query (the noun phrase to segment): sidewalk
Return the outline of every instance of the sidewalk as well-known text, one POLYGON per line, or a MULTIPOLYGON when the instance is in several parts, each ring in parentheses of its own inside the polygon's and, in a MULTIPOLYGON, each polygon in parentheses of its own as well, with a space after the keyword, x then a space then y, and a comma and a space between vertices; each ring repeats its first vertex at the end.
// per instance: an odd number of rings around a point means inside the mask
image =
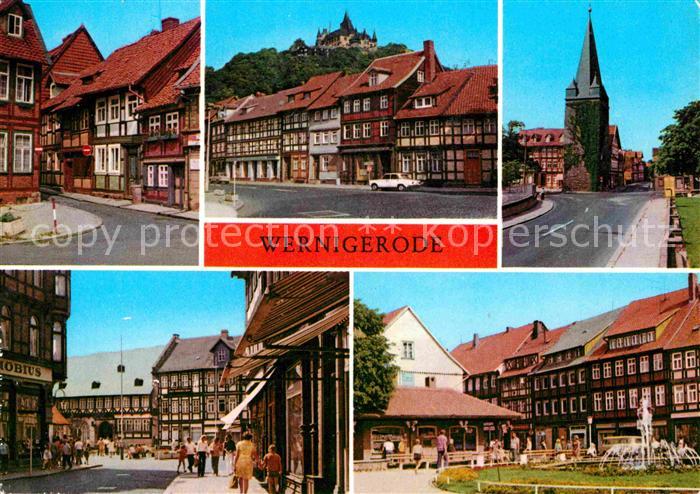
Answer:
POLYGON ((609 262, 607 267, 650 267, 654 268, 667 266, 666 243, 669 227, 668 222, 669 210, 666 198, 656 198, 650 200, 642 209, 635 220, 632 227, 626 232, 621 244, 609 262))
POLYGON ((53 211, 51 202, 46 201, 37 203, 0 207, 0 216, 8 212, 21 219, 24 229, 13 237, 0 238, 0 244, 4 244, 45 241, 51 239, 62 238, 85 233, 99 228, 102 224, 102 219, 91 213, 61 204, 56 204, 57 229, 54 233, 53 220, 53 211))
POLYGON ((530 221, 539 217, 547 213, 553 209, 554 205, 553 201, 546 199, 540 202, 533 208, 527 211, 508 219, 504 219, 502 227, 503 230, 510 228, 516 225, 530 221))
POLYGON ((78 201, 139 211, 153 214, 197 221, 199 220, 199 211, 184 211, 179 209, 148 203, 134 204, 131 200, 106 198, 85 194, 66 192, 60 193, 53 189, 41 187, 41 193, 49 195, 56 195, 69 198, 78 201))
POLYGON ((210 192, 205 193, 205 211, 207 219, 214 218, 238 218, 238 210, 243 207, 243 203, 240 199, 236 199, 235 206, 233 201, 225 199, 228 195, 230 199, 233 199, 230 194, 224 194, 221 189, 217 189, 210 192))
POLYGON ((402 493, 438 493, 445 492, 435 487, 432 483, 437 471, 432 469, 428 470, 422 469, 417 473, 412 469, 394 469, 390 470, 373 472, 354 472, 354 492, 358 494, 379 493, 383 493, 388 492, 387 486, 391 486, 391 492, 402 493))
POLYGON ((0 475, 0 485, 3 482, 12 480, 30 478, 36 478, 43 477, 65 473, 72 471, 86 470, 103 467, 103 464, 92 464, 86 465, 75 466, 69 470, 58 469, 54 470, 42 470, 41 467, 33 469, 31 476, 28 469, 10 473, 5 476, 0 475))
MULTIPOLYGON (((217 477, 210 473, 208 473, 202 478, 197 477, 196 473, 186 473, 180 475, 174 479, 163 494, 185 494, 200 493, 204 494, 221 493, 236 493, 240 490, 229 488, 230 476, 221 476, 217 477)), ((255 478, 250 479, 249 494, 266 494, 266 491, 255 478)))

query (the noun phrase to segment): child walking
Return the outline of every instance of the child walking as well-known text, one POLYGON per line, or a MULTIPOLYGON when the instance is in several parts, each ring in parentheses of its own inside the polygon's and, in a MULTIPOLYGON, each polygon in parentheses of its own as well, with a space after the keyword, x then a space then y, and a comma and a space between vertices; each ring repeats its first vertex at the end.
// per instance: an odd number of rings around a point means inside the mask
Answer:
POLYGON ((269 452, 263 457, 262 466, 267 471, 267 476, 268 494, 278 494, 280 479, 282 472, 281 456, 276 453, 276 447, 274 444, 269 446, 268 450, 269 452))

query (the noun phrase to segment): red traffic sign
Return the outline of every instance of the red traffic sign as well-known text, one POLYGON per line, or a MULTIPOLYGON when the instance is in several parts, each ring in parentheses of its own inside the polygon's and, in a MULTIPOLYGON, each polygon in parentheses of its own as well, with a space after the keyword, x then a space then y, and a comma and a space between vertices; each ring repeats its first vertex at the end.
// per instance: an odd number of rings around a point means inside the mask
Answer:
POLYGON ((34 150, 37 153, 42 153, 43 151, 43 147, 35 147, 34 150))
POLYGON ((92 154, 92 147, 88 145, 86 145, 82 147, 82 154, 85 156, 91 156, 92 154))

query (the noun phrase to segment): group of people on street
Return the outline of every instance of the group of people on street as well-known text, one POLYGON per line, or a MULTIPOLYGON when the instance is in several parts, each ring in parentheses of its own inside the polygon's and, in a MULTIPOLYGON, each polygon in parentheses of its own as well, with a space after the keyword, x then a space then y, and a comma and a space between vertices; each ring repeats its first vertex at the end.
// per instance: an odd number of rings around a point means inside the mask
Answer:
POLYGON ((42 468, 45 470, 62 468, 63 470, 72 469, 74 465, 78 466, 83 464, 88 465, 91 452, 91 446, 89 441, 82 441, 80 438, 76 439, 64 435, 62 438, 58 436, 54 436, 51 442, 45 444, 42 450, 42 468))
POLYGON ((198 477, 204 477, 208 458, 211 458, 211 469, 215 476, 219 476, 219 469, 221 462, 229 458, 232 475, 229 488, 239 488, 241 494, 247 494, 250 480, 253 476, 256 466, 266 472, 268 492, 272 494, 278 494, 280 490, 280 481, 282 474, 282 461, 280 456, 276 451, 275 445, 270 446, 266 455, 259 461, 256 445, 253 442, 253 436, 249 432, 244 434, 242 440, 236 443, 231 432, 222 440, 217 437, 211 442, 207 436, 201 436, 195 444, 189 436, 184 443, 174 443, 173 448, 177 453, 178 464, 177 473, 193 472, 196 467, 198 477))

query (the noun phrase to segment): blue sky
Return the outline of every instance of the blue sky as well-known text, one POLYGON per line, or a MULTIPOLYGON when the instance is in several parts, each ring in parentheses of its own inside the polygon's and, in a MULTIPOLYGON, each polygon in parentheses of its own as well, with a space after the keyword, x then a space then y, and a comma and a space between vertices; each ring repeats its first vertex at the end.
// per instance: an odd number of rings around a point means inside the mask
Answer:
POLYGON ((420 0, 387 0, 379 1, 349 0, 345 1, 275 0, 242 1, 220 0, 207 0, 207 65, 219 68, 238 52, 253 52, 266 47, 285 50, 300 36, 309 44, 314 44, 317 29, 330 26, 332 30, 337 29, 346 9, 357 29, 366 29, 370 35, 376 30, 379 45, 394 42, 406 44, 409 48, 420 50, 424 39, 434 39, 437 55, 443 63, 450 66, 478 65, 497 62, 497 0, 480 1, 476 0, 420 0))
POLYGON ((105 58, 117 48, 136 41, 154 29, 160 29, 160 18, 175 17, 184 22, 200 15, 199 0, 26 0, 32 8, 49 51, 59 45, 63 37, 77 29, 81 23, 85 25, 105 58))
MULTIPOLYGON (((700 97, 700 9, 694 0, 646 0, 624 1, 592 0, 592 16, 603 81, 610 99, 610 122, 620 126, 622 146, 627 149, 642 150, 648 159, 662 129, 672 122, 673 111, 700 97)), ((524 0, 504 0, 504 121, 521 120, 529 127, 562 127, 564 122, 564 90, 574 77, 580 55, 588 14, 588 2, 577 0, 537 1, 524 0)))
POLYGON ((118 351, 122 333, 125 349, 162 345, 166 344, 174 332, 186 337, 218 334, 223 329, 228 329, 231 335, 243 334, 244 329, 245 308, 244 281, 231 277, 229 272, 98 271, 72 271, 72 310, 68 325, 68 355, 73 356, 105 351, 118 351))
POLYGON ((655 295, 687 286, 687 274, 571 273, 544 274, 540 273, 373 273, 355 273, 354 282, 355 298, 359 298, 369 306, 385 313, 405 305, 411 306, 443 346, 451 350, 462 342, 470 341, 475 332, 482 336, 501 331, 507 326, 516 327, 540 319, 551 329, 622 306, 632 300, 655 295))

